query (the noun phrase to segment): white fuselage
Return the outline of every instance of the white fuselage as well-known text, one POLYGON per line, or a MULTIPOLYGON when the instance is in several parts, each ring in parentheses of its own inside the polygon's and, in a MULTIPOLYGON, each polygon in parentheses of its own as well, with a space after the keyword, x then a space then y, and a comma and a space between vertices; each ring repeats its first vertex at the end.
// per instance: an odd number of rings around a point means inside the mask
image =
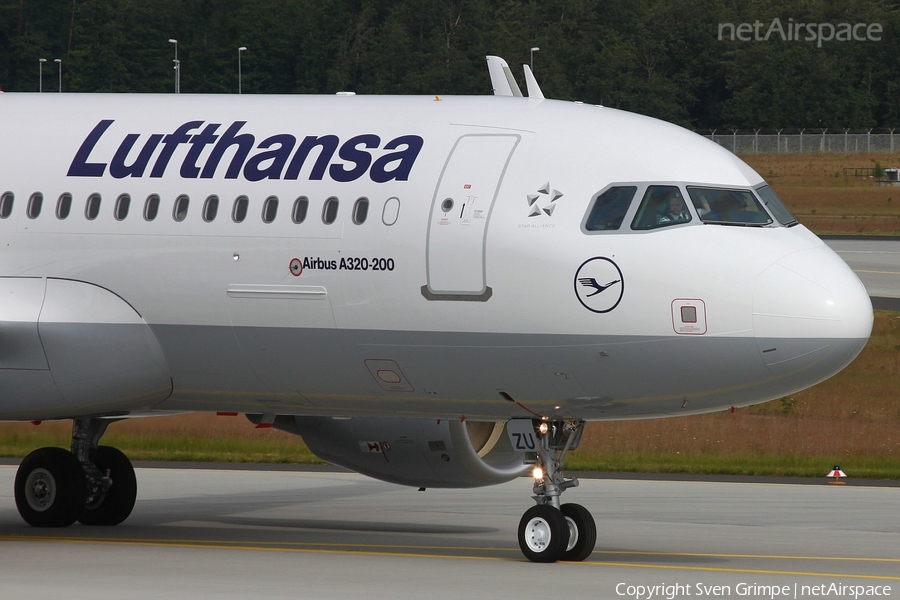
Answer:
POLYGON ((48 95, 0 95, 0 190, 12 205, 0 228, 0 419, 36 419, 199 410, 294 415, 452 417, 486 420, 543 415, 590 420, 672 415, 723 409, 777 398, 826 379, 849 363, 863 347, 871 330, 872 310, 863 286, 846 265, 805 227, 704 225, 693 206, 691 223, 648 230, 631 229, 642 193, 651 184, 752 190, 765 183, 751 168, 717 145, 673 125, 607 108, 545 100, 490 97, 267 97, 48 95), (584 222, 595 197, 614 184, 638 190, 619 230, 587 231, 584 222), (159 195, 156 218, 144 218, 147 199, 159 195), (234 204, 247 197, 246 218, 235 223, 234 204), (70 213, 59 219, 59 198, 71 194, 70 213), (306 218, 296 224, 295 201, 306 200, 306 218), (213 194, 219 202, 213 219, 205 202, 213 194), (583 291, 590 278, 610 288, 583 291), (38 215, 30 198, 37 192, 44 198, 38 215), (119 197, 131 198, 126 214, 119 197))

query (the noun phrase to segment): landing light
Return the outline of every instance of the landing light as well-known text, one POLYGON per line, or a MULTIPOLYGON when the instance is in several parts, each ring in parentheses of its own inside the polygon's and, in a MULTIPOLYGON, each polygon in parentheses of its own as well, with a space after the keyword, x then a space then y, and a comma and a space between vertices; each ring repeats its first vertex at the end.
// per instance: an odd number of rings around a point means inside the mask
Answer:
POLYGON ((538 428, 539 432, 539 433, 543 435, 547 433, 549 429, 549 427, 547 423, 541 423, 538 428))
POLYGON ((543 469, 539 466, 534 468, 532 474, 534 479, 538 481, 542 480, 544 476, 543 469))

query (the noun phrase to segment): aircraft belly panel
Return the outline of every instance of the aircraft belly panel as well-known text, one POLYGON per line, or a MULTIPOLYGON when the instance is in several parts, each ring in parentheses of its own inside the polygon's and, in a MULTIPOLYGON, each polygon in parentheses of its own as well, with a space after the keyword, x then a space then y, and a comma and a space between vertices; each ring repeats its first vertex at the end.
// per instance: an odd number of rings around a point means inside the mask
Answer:
POLYGON ((49 370, 38 333, 37 322, 12 322, 0 319, 0 369, 49 370))
POLYGON ((0 278, 0 369, 36 369, 45 370, 49 369, 38 333, 37 322, 44 299, 46 280, 39 278, 0 278))
MULTIPOLYGON (((615 336, 592 337, 572 335, 450 333, 319 329, 240 327, 235 335, 262 350, 252 368, 228 350, 224 368, 215 371, 212 363, 190 348, 222 346, 221 328, 174 325, 155 330, 168 356, 173 357, 176 388, 172 398, 158 408, 166 410, 227 410, 239 412, 335 416, 397 415, 441 418, 462 415, 472 419, 498 419, 529 416, 525 409, 499 395, 501 391, 536 413, 596 420, 659 416, 712 411, 759 402, 761 397, 777 398, 801 385, 809 373, 787 372, 775 377, 760 358, 755 338, 615 336), (389 390, 373 376, 371 365, 394 364, 403 376, 402 390, 389 390)), ((821 344, 836 344, 836 340, 822 340, 821 344)))
POLYGON ((478 296, 487 293, 484 252, 490 217, 509 160, 520 139, 519 135, 465 135, 458 139, 445 165, 434 194, 430 216, 427 244, 427 291, 435 295, 459 295, 478 296))
POLYGON ((2 390, 2 405, 0 405, 0 420, 28 420, 57 418, 71 413, 72 408, 59 393, 49 370, 2 369, 0 373, 0 390, 2 390))
POLYGON ((151 407, 167 397, 172 389, 165 358, 149 326, 127 302, 108 290, 86 282, 66 280, 47 279, 47 295, 37 324, 52 375, 61 395, 81 414, 123 411, 151 407))
MULTIPOLYGON (((316 390, 322 374, 327 374, 329 367, 326 357, 340 356, 340 343, 329 293, 325 285, 265 285, 233 284, 228 287, 228 307, 235 339, 242 354, 242 363, 248 366, 262 385, 259 390, 279 394, 290 404, 306 404, 303 394, 311 387, 316 390)), ((311 283, 326 283, 328 279, 322 276, 310 276, 311 283)))

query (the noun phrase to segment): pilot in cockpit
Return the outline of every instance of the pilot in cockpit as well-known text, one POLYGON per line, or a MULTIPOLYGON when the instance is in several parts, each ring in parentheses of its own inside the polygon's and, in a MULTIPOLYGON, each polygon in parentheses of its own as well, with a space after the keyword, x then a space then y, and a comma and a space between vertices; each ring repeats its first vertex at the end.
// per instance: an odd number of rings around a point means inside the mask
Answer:
POLYGON ((687 222, 691 220, 691 216, 686 207, 681 194, 676 191, 672 191, 667 194, 664 211, 657 219, 657 224, 661 225, 681 223, 687 222))

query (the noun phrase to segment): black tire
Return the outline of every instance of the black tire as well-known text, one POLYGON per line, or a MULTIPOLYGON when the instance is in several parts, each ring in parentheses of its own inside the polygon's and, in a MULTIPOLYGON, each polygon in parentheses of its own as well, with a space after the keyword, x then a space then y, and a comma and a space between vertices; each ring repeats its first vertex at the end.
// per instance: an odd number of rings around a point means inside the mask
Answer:
POLYGON ((582 561, 589 557, 594 549, 597 534, 595 522, 590 512, 582 506, 577 504, 562 504, 561 511, 567 522, 569 529, 569 539, 567 549, 560 560, 569 561, 582 561))
POLYGON ((83 509, 86 491, 86 481, 82 467, 72 453, 62 448, 48 447, 33 451, 20 464, 15 481, 15 499, 19 513, 28 524, 35 527, 66 527, 73 524, 83 509))
POLYGON ((134 507, 137 493, 137 485, 135 473, 131 462, 122 452, 115 448, 106 446, 100 446, 90 451, 90 459, 100 472, 105 474, 109 470, 112 483, 101 501, 95 505, 85 506, 78 519, 83 525, 96 526, 113 526, 119 524, 129 517, 134 507))
POLYGON ((518 539, 520 548, 529 561, 541 563, 551 563, 560 559, 567 548, 569 533, 568 524, 561 511, 550 505, 537 505, 526 511, 520 521, 518 529, 518 539))

